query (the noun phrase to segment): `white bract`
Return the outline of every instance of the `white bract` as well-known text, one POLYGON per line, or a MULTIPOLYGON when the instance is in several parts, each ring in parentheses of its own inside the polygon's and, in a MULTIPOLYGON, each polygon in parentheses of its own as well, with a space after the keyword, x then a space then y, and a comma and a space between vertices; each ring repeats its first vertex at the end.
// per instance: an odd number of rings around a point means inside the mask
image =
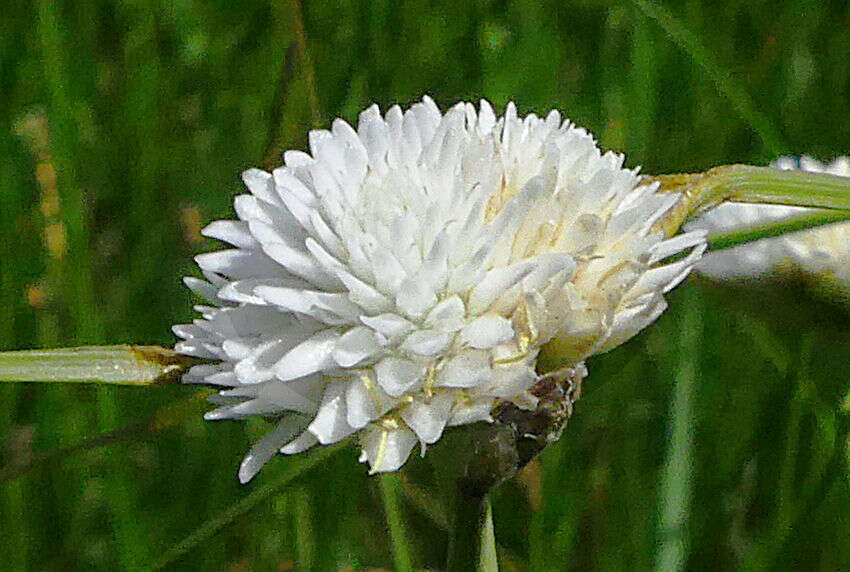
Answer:
MULTIPOLYGON (((818 277, 829 277, 850 288, 850 223, 837 223, 819 228, 761 240, 705 256, 697 266, 698 272, 717 279, 738 279, 761 276, 782 268, 818 277)), ((695 221, 686 225, 686 229, 702 229, 710 231, 731 231, 791 218, 816 211, 808 208, 779 205, 738 203, 723 203, 695 221)), ((796 169, 842 176, 850 176, 850 158, 842 156, 827 165, 804 155, 799 161, 789 157, 782 157, 771 165, 782 170, 796 169)))
POLYGON ((456 104, 444 116, 428 97, 405 111, 395 105, 382 117, 376 105, 361 113, 356 130, 339 118, 329 131, 310 132, 310 154, 292 150, 284 154, 285 165, 271 173, 251 168, 242 177, 250 193, 234 199, 238 220, 214 221, 203 232, 234 247, 196 257, 208 281, 187 277, 186 284, 212 305, 198 307, 204 318, 174 328, 182 353, 220 361, 192 368, 184 381, 224 387, 207 419, 228 419, 259 415, 277 419, 277 426, 256 444, 241 464, 240 479, 247 482, 274 453, 295 454, 318 443, 331 444, 358 432, 363 456, 373 472, 399 469, 418 442, 423 449, 439 439, 446 426, 488 421, 498 399, 533 408, 536 400, 528 391, 538 379, 534 366, 540 347, 557 336, 569 364, 622 343, 658 317, 666 306, 662 294, 681 281, 706 247, 702 230, 669 239, 650 229, 677 201, 676 195, 656 193, 657 185, 641 185, 636 170, 623 169, 623 156, 599 151, 591 135, 552 112, 543 119, 532 114, 520 119, 512 103, 498 119, 490 105, 456 104), (665 266, 664 260, 685 250, 690 254, 665 266))

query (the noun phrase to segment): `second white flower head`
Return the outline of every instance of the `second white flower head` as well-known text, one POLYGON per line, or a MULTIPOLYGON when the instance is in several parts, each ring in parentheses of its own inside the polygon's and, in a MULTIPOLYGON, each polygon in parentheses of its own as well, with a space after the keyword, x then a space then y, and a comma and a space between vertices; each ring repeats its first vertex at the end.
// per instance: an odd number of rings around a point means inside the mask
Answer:
POLYGON ((395 470, 405 462, 415 444, 436 443, 446 426, 488 420, 496 400, 508 400, 529 408, 536 400, 527 390, 536 382, 535 363, 540 346, 555 338, 570 364, 620 344, 657 318, 666 306, 662 295, 685 276, 705 248, 703 231, 668 239, 651 229, 678 199, 641 184, 636 170, 623 169, 623 156, 599 151, 591 135, 552 112, 544 119, 531 115, 519 119, 512 103, 498 119, 489 104, 458 103, 443 116, 429 97, 404 112, 396 105, 383 118, 375 105, 361 113, 357 130, 337 119, 330 130, 310 132, 310 153, 285 152, 285 165, 270 174, 253 168, 242 175, 250 194, 235 199, 238 220, 213 222, 204 232, 235 247, 196 257, 208 281, 187 278, 187 284, 214 305, 198 307, 204 318, 175 328, 183 353, 221 361, 216 365, 195 366, 185 381, 224 386, 209 420, 262 415, 278 418, 278 426, 252 449, 240 469, 240 479, 248 481, 275 452, 296 453, 318 443, 331 444, 359 431, 363 459, 376 471, 395 470), (662 261, 687 249, 691 254, 666 266, 662 261))

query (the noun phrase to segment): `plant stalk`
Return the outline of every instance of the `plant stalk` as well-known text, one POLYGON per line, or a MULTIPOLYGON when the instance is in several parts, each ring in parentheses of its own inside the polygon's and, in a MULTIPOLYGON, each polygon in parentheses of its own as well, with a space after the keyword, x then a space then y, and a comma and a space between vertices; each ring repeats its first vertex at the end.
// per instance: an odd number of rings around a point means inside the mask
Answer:
POLYGON ((480 570, 484 572, 498 572, 498 560, 496 550, 495 532, 494 527, 492 509, 492 503, 488 498, 486 509, 485 522, 482 530, 479 560, 480 570))
POLYGON ((200 360, 179 354, 173 350, 156 346, 116 345, 112 346, 100 346, 0 352, 0 382, 94 383, 99 384, 144 386, 149 385, 178 383, 181 375, 200 360))
POLYGON ((488 556, 495 553, 494 538, 492 531, 492 516, 489 505, 489 492, 466 480, 459 480, 456 492, 453 521, 450 530, 450 537, 446 570, 450 572, 489 572, 497 569, 494 560, 488 556), (484 558, 484 554, 488 555, 486 568, 484 558))
POLYGON ((726 165, 713 168, 703 173, 648 176, 646 182, 660 182, 660 192, 673 192, 681 194, 683 200, 664 217, 656 223, 655 229, 662 230, 668 235, 675 234, 686 220, 693 215, 727 201, 772 204, 840 210, 850 210, 850 177, 845 177, 799 170, 782 170, 772 167, 761 167, 746 165, 726 165))
POLYGON ((666 447, 664 467, 662 471, 659 495, 660 509, 660 521, 658 531, 658 549, 654 569, 659 572, 673 572, 684 569, 688 554, 688 523, 694 476, 693 426, 694 422, 694 388, 699 385, 699 351, 702 328, 701 315, 701 301, 697 291, 687 302, 681 324, 681 336, 679 345, 678 370, 676 374, 669 423, 669 439, 666 447))
POLYGON ((388 473, 380 476, 379 485, 391 540, 391 546, 395 569, 401 572, 409 571, 413 569, 410 547, 405 529, 405 525, 399 502, 400 479, 398 474, 388 473))
POLYGON ((711 233, 708 237, 710 251, 714 252, 763 239, 807 230, 831 224, 850 221, 850 211, 824 210, 791 218, 731 231, 711 233))

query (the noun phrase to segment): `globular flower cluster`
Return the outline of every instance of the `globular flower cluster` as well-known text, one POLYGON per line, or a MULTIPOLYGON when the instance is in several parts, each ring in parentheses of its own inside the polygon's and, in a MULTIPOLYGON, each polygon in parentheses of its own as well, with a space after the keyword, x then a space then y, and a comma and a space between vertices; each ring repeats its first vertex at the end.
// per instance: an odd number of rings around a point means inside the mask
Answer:
POLYGON ((214 400, 221 406, 205 416, 211 420, 264 416, 277 420, 277 426, 254 446, 241 465, 240 480, 247 481, 278 451, 288 455, 358 434, 363 456, 373 472, 395 470, 404 464, 414 446, 435 444, 447 426, 490 420, 494 406, 502 399, 530 409, 537 401, 529 390, 537 381, 536 360, 540 347, 556 337, 567 364, 578 365, 587 356, 615 347, 655 320, 665 307, 663 294, 683 279, 705 249, 705 232, 694 231, 668 239, 653 226, 678 201, 675 195, 657 193, 657 185, 642 184, 636 170, 624 169, 622 155, 600 152, 591 135, 552 112, 545 117, 519 117, 512 103, 499 118, 488 103, 455 105, 444 115, 428 97, 404 111, 395 105, 383 117, 375 105, 362 112, 356 129, 338 118, 330 130, 310 132, 310 153, 286 151, 283 166, 270 173, 251 168, 242 175, 249 192, 234 199, 238 220, 213 221, 203 233, 233 246, 196 257, 206 279, 186 278, 186 285, 211 304, 197 307, 203 318, 175 327, 180 352, 218 362, 194 367, 184 381, 223 387, 214 400))
MULTIPOLYGON (((779 271, 799 272, 817 279, 828 278, 844 289, 850 289, 850 223, 837 223, 819 228, 761 240, 708 255, 696 266, 699 272, 715 279, 739 279, 757 277, 779 271)), ((783 220, 814 212, 809 208, 780 205, 739 203, 731 202, 718 206, 685 227, 689 229, 702 229, 712 231, 730 231, 783 220)), ((783 157, 774 162, 771 166, 784 170, 795 169, 841 176, 850 176, 850 158, 842 155, 827 165, 804 155, 799 160, 789 157, 783 157)))

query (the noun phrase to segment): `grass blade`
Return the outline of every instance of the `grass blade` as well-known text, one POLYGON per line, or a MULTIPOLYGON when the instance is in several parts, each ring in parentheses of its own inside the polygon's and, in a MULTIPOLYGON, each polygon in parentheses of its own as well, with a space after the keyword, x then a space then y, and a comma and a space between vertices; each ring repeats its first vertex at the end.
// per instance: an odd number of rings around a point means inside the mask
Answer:
POLYGON ((381 475, 379 479, 379 485, 390 535, 395 570, 412 570, 412 561, 409 541, 405 529, 404 520, 399 506, 400 476, 395 473, 381 475))
POLYGON ((334 446, 318 449, 308 456, 289 460, 288 470, 278 481, 261 486, 224 511, 216 517, 207 521, 185 538, 168 550, 151 564, 152 569, 160 569, 173 562, 212 536, 235 519, 244 514, 310 469, 342 449, 346 443, 341 443, 334 446))
POLYGON ((710 234, 708 238, 709 245, 712 252, 730 248, 743 244, 763 239, 806 230, 829 224, 833 224, 850 220, 850 211, 824 211, 769 223, 744 229, 710 234))
POLYGON ((766 115, 757 110, 750 97, 741 85, 714 58, 691 31, 670 12, 666 8, 651 0, 632 0, 633 4, 648 18, 656 22, 673 41, 710 77, 717 89, 731 104, 740 117, 749 124, 752 129, 761 139, 765 147, 771 155, 778 156, 787 148, 779 131, 766 115))
POLYGON ((691 494, 694 466, 693 451, 694 389, 698 382, 699 374, 698 358, 702 326, 701 306, 694 292, 683 309, 684 314, 680 324, 681 338, 679 349, 679 364, 675 382, 670 424, 670 437, 666 450, 660 490, 661 521, 658 532, 659 546, 654 569, 665 572, 683 569, 687 558, 688 545, 686 528, 691 494))

